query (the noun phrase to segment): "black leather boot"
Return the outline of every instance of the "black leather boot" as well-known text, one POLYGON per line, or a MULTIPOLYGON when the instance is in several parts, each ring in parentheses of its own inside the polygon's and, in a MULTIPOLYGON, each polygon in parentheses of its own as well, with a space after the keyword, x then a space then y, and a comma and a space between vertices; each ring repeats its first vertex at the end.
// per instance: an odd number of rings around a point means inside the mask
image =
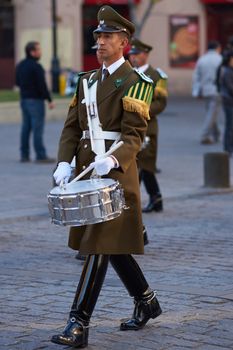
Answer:
POLYGON ((85 261, 86 259, 86 255, 83 255, 79 252, 78 252, 75 257, 77 260, 85 261))
POLYGON ((54 335, 50 340, 54 343, 64 345, 68 345, 77 348, 85 348, 88 344, 88 327, 90 319, 99 295, 106 273, 109 259, 109 255, 88 255, 84 264, 83 269, 70 313, 70 317, 64 330, 61 334, 54 335))
POLYGON ((120 330, 124 331, 125 330, 138 330, 144 327, 149 320, 150 318, 154 319, 159 316, 162 312, 158 301, 156 297, 156 293, 154 292, 149 289, 140 297, 135 297, 134 300, 135 306, 132 318, 120 324, 120 330))
POLYGON ((153 211, 158 212, 164 211, 163 210, 163 206, 162 197, 159 193, 158 195, 152 196, 151 195, 150 200, 147 206, 144 208, 142 210, 143 213, 149 213, 153 211))
POLYGON ((149 288, 149 286, 142 271, 139 266, 134 257, 131 255, 122 254, 124 255, 110 255, 110 261, 114 269, 120 278, 122 282, 126 288, 128 292, 131 297, 139 296, 143 295, 145 291, 149 288))
POLYGON ((71 346, 75 348, 83 348, 87 346, 88 346, 88 323, 77 319, 75 317, 71 317, 68 321, 66 326, 62 334, 55 335, 51 337, 51 342, 62 345, 67 345, 71 346))
POLYGON ((130 296, 134 297, 135 307, 133 315, 131 319, 121 324, 120 329, 123 330, 137 330, 143 327, 147 323, 150 318, 155 318, 160 315, 162 311, 156 297, 156 293, 150 289, 148 284, 142 271, 134 258, 130 255, 110 255, 110 262, 125 286, 130 296))

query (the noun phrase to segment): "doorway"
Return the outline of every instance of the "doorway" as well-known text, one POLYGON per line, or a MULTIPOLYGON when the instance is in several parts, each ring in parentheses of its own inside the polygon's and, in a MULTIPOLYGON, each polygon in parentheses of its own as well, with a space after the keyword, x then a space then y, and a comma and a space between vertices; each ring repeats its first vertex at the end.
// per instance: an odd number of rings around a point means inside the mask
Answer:
POLYGON ((207 25, 207 41, 212 40, 218 40, 221 44, 224 49, 228 40, 233 34, 233 4, 213 4, 211 5, 206 5, 207 25))
POLYGON ((14 8, 11 2, 7 1, 3 2, 0 6, 0 78, 1 76, 0 83, 0 89, 6 89, 13 88, 15 82, 14 73, 15 69, 14 66, 15 62, 14 57, 15 59, 14 46, 15 46, 14 39, 14 8))

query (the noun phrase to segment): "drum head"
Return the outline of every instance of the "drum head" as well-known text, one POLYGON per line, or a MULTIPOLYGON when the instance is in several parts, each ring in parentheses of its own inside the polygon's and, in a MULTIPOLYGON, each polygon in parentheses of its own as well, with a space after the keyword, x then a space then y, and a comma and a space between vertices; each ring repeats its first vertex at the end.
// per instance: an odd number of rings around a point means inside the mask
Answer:
POLYGON ((116 181, 110 178, 96 178, 98 179, 93 178, 95 179, 82 180, 72 183, 70 183, 66 184, 64 188, 62 188, 59 186, 54 187, 50 192, 51 195, 66 195, 77 193, 85 193, 87 192, 102 189, 111 186, 116 183, 116 181))

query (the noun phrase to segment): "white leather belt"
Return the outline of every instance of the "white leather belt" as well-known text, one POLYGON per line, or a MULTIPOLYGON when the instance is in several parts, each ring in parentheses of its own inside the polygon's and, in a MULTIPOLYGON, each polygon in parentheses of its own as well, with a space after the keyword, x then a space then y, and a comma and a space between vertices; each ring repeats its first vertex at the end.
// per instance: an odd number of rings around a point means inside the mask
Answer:
MULTIPOLYGON (((103 131, 101 132, 102 136, 101 134, 102 137, 94 137, 94 139, 99 139, 110 140, 114 140, 114 141, 119 139, 121 134, 120 132, 108 131, 103 131)), ((89 130, 84 130, 82 135, 82 139, 90 139, 90 134, 89 130)))

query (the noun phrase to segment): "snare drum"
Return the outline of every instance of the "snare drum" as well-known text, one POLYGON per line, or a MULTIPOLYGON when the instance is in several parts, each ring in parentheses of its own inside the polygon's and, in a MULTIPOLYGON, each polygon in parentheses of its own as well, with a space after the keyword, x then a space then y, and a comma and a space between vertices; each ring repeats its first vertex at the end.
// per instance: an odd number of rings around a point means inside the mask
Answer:
POLYGON ((62 188, 58 186, 53 188, 48 195, 48 204, 51 217, 54 224, 60 225, 81 226, 89 224, 93 224, 111 220, 117 217, 121 214, 125 204, 123 190, 119 182, 109 178, 100 178, 96 179, 82 180, 68 184, 62 188))

